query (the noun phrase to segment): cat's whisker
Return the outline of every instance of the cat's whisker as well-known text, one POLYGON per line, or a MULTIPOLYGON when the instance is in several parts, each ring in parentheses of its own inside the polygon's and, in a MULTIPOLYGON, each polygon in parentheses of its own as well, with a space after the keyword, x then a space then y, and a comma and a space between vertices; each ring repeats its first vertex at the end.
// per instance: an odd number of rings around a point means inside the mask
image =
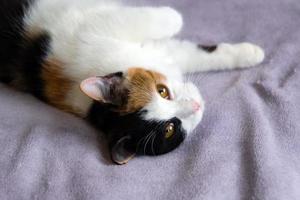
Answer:
POLYGON ((146 149, 147 145, 150 140, 150 138, 151 138, 154 133, 155 135, 155 133, 153 130, 152 133, 151 131, 149 135, 148 133, 149 137, 147 137, 144 147, 144 154, 146 154, 146 149))
POLYGON ((154 142, 156 138, 157 134, 154 134, 152 141, 151 147, 153 155, 155 155, 154 146, 154 142))
MULTIPOLYGON (((151 136, 155 134, 156 136, 156 132, 155 131, 151 131, 150 133, 140 139, 139 140, 136 147, 136 151, 138 151, 138 149, 142 143, 146 144, 148 139, 150 139, 151 136)), ((155 130, 164 123, 160 123, 153 129, 155 130)), ((147 132, 152 129, 149 127, 148 126, 145 130, 145 132, 147 132)), ((145 151, 144 149, 144 153, 145 155, 145 151)))
POLYGON ((141 144, 145 144, 147 140, 147 139, 151 133, 151 132, 144 137, 143 138, 142 142, 141 143, 141 144))
MULTIPOLYGON (((151 148, 153 155, 156 155, 154 149, 154 142, 157 136, 157 133, 153 134, 151 145, 151 148)), ((155 129, 158 129, 156 128, 161 129, 164 125, 164 123, 160 122, 156 127, 155 129)))
POLYGON ((147 135, 143 137, 138 141, 136 148, 136 152, 137 152, 139 147, 141 143, 147 136, 147 135))

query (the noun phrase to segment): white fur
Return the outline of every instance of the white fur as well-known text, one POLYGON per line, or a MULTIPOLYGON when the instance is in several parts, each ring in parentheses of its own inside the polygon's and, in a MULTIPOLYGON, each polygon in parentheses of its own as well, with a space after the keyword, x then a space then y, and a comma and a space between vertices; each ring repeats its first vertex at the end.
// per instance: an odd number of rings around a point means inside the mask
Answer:
POLYGON ((52 39, 51 44, 52 52, 50 56, 65 64, 63 73, 77 83, 68 94, 67 102, 72 106, 83 113, 87 113, 92 101, 79 90, 79 83, 86 78, 97 75, 104 75, 119 71, 126 71, 129 67, 138 66, 157 71, 165 75, 168 79, 168 86, 174 95, 171 101, 163 99, 156 95, 151 103, 144 108, 149 111, 144 117, 149 120, 169 119, 176 116, 182 120, 183 126, 188 132, 192 131, 201 119, 204 109, 204 103, 196 87, 191 83, 182 83, 182 74, 188 72, 224 69, 232 69, 238 67, 248 67, 260 63, 264 57, 264 53, 260 47, 248 43, 234 44, 220 44, 215 52, 209 53, 200 49, 194 44, 188 41, 179 41, 172 38, 182 27, 182 16, 172 8, 166 7, 155 8, 151 7, 128 7, 111 0, 38 0, 32 7, 25 20, 28 32, 45 30, 50 34, 52 39), (192 101, 196 101, 202 106, 199 111, 193 113, 191 106, 192 101))
POLYGON ((167 85, 172 89, 172 101, 161 98, 158 94, 154 95, 153 100, 143 109, 149 111, 143 116, 148 120, 169 120, 175 116, 180 119, 185 130, 189 133, 192 131, 201 120, 203 115, 204 109, 204 102, 196 86, 191 83, 181 84, 183 83, 178 81, 172 82, 169 80, 167 85), (200 108, 197 112, 193 108, 193 102, 197 102, 200 106, 200 108))

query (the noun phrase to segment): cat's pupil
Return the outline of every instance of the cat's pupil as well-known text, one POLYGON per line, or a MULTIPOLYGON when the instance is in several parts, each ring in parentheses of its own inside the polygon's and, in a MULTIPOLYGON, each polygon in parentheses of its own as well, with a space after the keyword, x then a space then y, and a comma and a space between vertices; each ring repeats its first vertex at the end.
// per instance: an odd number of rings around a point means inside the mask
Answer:
POLYGON ((162 95, 166 93, 166 89, 164 88, 160 90, 160 94, 162 94, 162 95))

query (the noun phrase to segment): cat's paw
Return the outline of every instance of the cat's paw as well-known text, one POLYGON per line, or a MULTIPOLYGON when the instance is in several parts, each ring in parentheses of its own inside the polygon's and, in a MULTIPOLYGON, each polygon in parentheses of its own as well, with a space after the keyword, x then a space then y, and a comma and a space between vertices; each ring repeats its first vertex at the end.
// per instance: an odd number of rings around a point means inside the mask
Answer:
POLYGON ((160 38, 163 37, 171 37, 176 34, 180 31, 183 25, 183 22, 182 17, 180 13, 174 9, 169 7, 161 7, 156 10, 155 16, 157 19, 156 24, 157 22, 157 25, 161 31, 162 34, 160 38))
POLYGON ((264 60, 265 55, 263 49, 260 47, 256 45, 249 43, 242 43, 234 45, 236 53, 237 53, 237 58, 236 63, 238 67, 248 67, 256 65, 260 63, 264 60))

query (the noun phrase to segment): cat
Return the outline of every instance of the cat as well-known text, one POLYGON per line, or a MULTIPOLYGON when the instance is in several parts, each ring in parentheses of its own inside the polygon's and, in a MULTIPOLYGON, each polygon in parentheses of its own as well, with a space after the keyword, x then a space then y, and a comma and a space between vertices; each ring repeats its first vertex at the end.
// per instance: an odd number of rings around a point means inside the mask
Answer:
POLYGON ((256 65, 262 62, 264 58, 264 51, 258 46, 248 43, 230 44, 224 43, 214 46, 201 46, 188 41, 181 41, 174 37, 182 28, 183 22, 181 14, 172 8, 168 7, 131 7, 116 1, 94 0, 2 0, 0 4, 0 29, 0 81, 20 90, 32 93, 36 97, 60 109, 74 114, 88 120, 107 135, 112 160, 118 164, 125 164, 135 155, 158 155, 167 153, 175 149, 184 141, 185 137, 193 131, 202 118, 205 106, 204 101, 198 89, 193 83, 184 81, 183 74, 191 72, 240 68, 244 68, 256 65))

